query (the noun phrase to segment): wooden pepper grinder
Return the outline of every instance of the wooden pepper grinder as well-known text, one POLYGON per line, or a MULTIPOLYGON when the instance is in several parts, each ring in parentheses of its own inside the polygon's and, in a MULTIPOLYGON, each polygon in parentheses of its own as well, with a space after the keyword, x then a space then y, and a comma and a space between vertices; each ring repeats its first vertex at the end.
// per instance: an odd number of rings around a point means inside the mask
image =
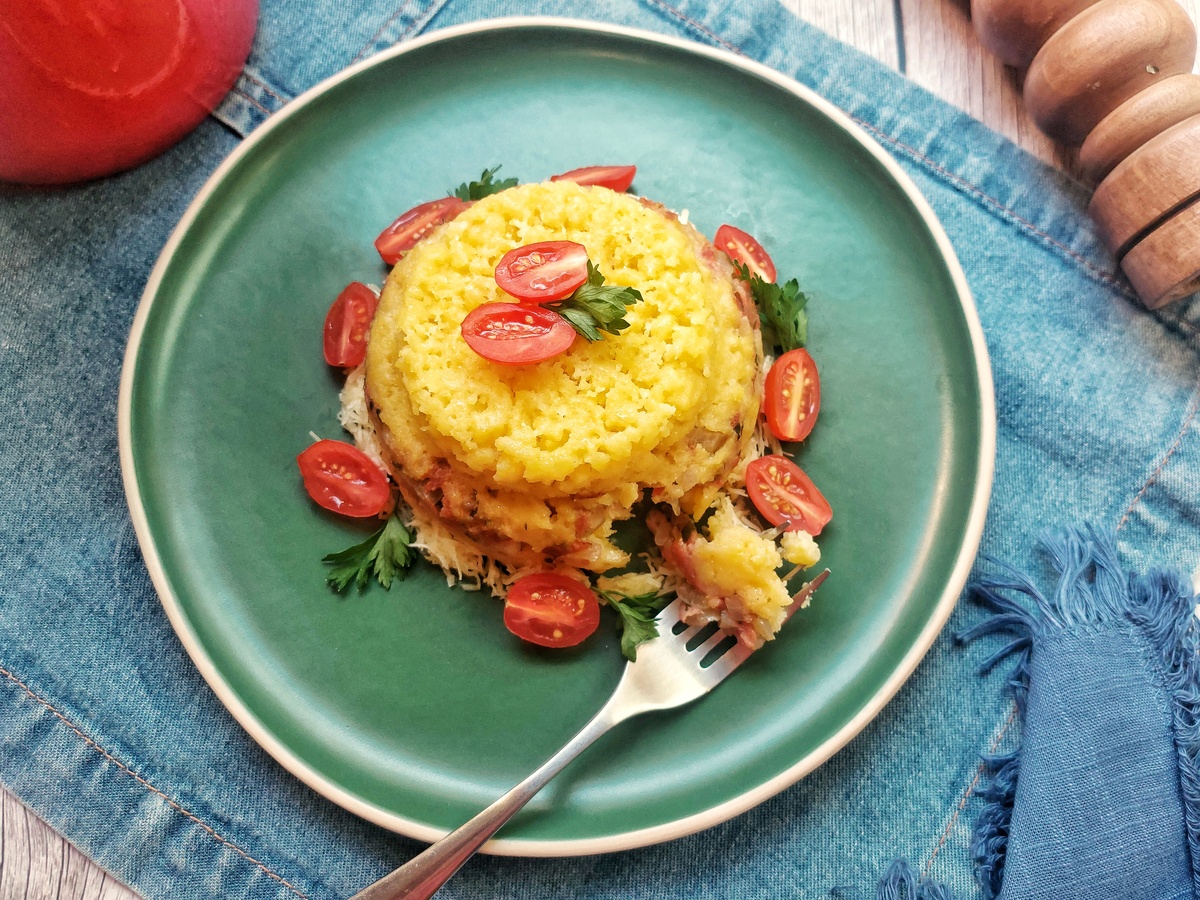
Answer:
POLYGON ((1086 176, 1098 182, 1089 210, 1106 242, 1147 307, 1157 308, 1200 290, 1200 76, 1192 74, 1197 46, 1196 27, 1176 0, 972 0, 972 21, 983 45, 1007 64, 1026 69, 1024 99, 1029 114, 1044 132, 1062 143, 1079 147, 1079 160, 1086 176))

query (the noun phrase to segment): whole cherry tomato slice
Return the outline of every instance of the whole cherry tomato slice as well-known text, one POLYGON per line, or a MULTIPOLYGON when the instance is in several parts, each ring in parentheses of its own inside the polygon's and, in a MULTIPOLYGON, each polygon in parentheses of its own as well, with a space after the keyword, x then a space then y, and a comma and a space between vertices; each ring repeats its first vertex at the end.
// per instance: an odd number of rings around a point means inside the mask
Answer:
POLYGON ((828 502, 804 472, 786 457, 771 455, 756 459, 748 465, 746 476, 747 491, 758 512, 774 525, 786 524, 789 531, 802 530, 817 536, 832 517, 832 510, 828 502))
POLYGON ((816 364, 805 349, 795 349, 785 353, 776 360, 769 371, 765 383, 765 409, 768 425, 772 433, 781 440, 796 442, 804 440, 812 430, 819 412, 820 402, 820 383, 816 364))
POLYGON ((502 290, 522 300, 534 302, 548 302, 564 298, 588 280, 588 257, 586 248, 581 244, 569 241, 546 241, 518 247, 505 254, 495 268, 495 280, 502 290))
POLYGON ((455 197, 446 197, 420 204, 404 213, 382 232, 374 243, 384 262, 393 266, 409 250, 419 242, 432 228, 451 220, 472 205, 455 197))
POLYGON ((360 282, 352 282, 344 288, 331 306, 325 319, 323 347, 325 360, 329 365, 352 369, 362 363, 365 357, 368 334, 378 301, 374 291, 360 282))
POLYGON ((724 224, 717 230, 714 242, 717 248, 723 251, 735 262, 747 267, 752 275, 756 275, 766 282, 774 283, 777 276, 776 269, 770 257, 762 246, 749 234, 731 225, 724 224))
POLYGON ((557 313, 537 306, 497 302, 483 304, 470 312, 461 324, 461 332, 465 341, 479 355, 498 363, 509 365, 521 365, 543 361, 566 351, 574 343, 576 332, 569 322, 557 313))
POLYGON ((522 577, 510 587, 505 601, 504 622, 509 631, 522 639, 542 646, 558 648, 577 645, 593 633, 599 624, 599 602, 594 592, 579 581, 558 573, 539 573, 522 577))
POLYGON ((636 166, 591 166, 576 169, 551 177, 550 181, 568 181, 587 186, 599 186, 608 188, 618 192, 626 192, 631 185, 636 172, 636 166))
POLYGON ((391 499, 391 491, 386 475, 369 457, 352 445, 336 440, 319 440, 298 455, 297 460, 306 490, 315 502, 327 509, 352 517, 369 517, 378 515, 386 509, 391 499))

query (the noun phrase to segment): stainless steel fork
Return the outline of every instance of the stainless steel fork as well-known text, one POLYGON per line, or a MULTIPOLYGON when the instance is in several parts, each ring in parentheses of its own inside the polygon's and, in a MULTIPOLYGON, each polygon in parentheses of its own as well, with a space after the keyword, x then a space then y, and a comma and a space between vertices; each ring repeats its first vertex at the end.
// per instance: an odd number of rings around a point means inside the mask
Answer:
MULTIPOLYGON (((568 743, 528 777, 479 814, 399 868, 352 897, 351 900, 423 900, 432 896, 478 849, 575 757, 615 725, 640 713, 673 708, 692 702, 715 688, 754 652, 737 643, 707 665, 701 665, 730 635, 720 630, 691 650, 688 646, 706 626, 689 627, 679 631, 681 603, 677 600, 666 607, 656 619, 659 636, 639 646, 636 661, 627 664, 617 688, 606 704, 568 743)), ((805 604, 830 573, 826 568, 794 596, 788 616, 805 604)))

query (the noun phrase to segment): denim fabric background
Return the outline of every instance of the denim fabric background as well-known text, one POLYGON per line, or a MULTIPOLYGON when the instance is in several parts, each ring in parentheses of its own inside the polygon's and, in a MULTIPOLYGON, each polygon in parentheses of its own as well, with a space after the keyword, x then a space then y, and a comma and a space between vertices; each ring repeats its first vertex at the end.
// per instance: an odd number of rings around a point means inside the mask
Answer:
MULTIPOLYGON (((416 34, 478 18, 516 14, 578 15, 584 7, 553 0, 361 0, 357 2, 266 0, 254 55, 234 92, 207 123, 163 157, 122 176, 58 191, 4 189, 0 197, 0 391, 5 411, 0 438, 0 780, 96 860, 149 897, 316 898, 345 897, 419 849, 417 844, 363 823, 311 792, 261 752, 222 708, 183 653, 151 589, 129 522, 118 473, 115 408, 124 342, 146 277, 168 233, 208 175, 247 133, 292 96, 354 61, 416 34)), ((1000 422, 996 481, 983 549, 1026 568, 1033 565, 1031 536, 1046 525, 1086 520, 1118 530, 1121 548, 1133 568, 1161 562, 1192 571, 1200 555, 1200 439, 1194 426, 1198 394, 1196 300, 1150 314, 1140 308, 1083 216, 1084 192, 996 135, 870 60, 799 22, 771 0, 724 4, 682 0, 603 0, 585 7, 590 17, 682 36, 758 59, 812 87, 849 113, 900 161, 932 203, 960 257, 980 309, 995 370, 1000 422)), ((965 896, 974 893, 966 846, 978 801, 979 755, 1012 739, 1014 712, 1001 690, 1002 674, 978 679, 974 667, 996 647, 992 640, 960 648, 946 635, 878 719, 818 772, 753 811, 698 835, 639 851, 570 860, 475 859, 446 889, 445 897, 871 898, 877 877, 895 856, 906 856, 965 896)), ((965 604, 956 611, 948 634, 982 615, 965 604)))

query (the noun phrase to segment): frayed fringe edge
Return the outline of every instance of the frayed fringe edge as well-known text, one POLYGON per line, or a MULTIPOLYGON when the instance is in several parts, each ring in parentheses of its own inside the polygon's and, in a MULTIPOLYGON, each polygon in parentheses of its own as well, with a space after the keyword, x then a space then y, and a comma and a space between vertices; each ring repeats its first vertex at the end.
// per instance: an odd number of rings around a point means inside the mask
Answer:
POLYGON ((1133 582, 1132 591, 1135 607, 1130 617, 1148 636, 1155 648, 1160 652, 1166 684, 1173 697, 1173 719, 1185 820, 1195 893, 1200 897, 1200 624, 1195 615, 1195 600, 1186 581, 1174 573, 1156 572, 1133 582))
POLYGON ((947 888, 939 883, 920 878, 907 860, 897 859, 889 867, 880 881, 877 890, 877 900, 954 900, 952 892, 947 888))
POLYGON ((1003 867, 1014 803, 1019 766, 1019 753, 1015 751, 1009 754, 983 757, 983 766, 988 779, 980 795, 985 805, 977 820, 971 846, 972 855, 976 862, 975 876, 982 889, 984 896, 990 898, 998 895, 1003 877, 1003 867))
MULTIPOLYGON (((1028 577, 1003 562, 984 557, 999 573, 981 577, 967 589, 974 600, 995 613, 956 637, 966 643, 990 633, 1009 633, 1013 639, 982 664, 981 672, 988 672, 1005 659, 1017 657, 1007 685, 1023 721, 1029 686, 1030 652, 1035 638, 1083 625, 1097 625, 1124 620, 1143 631, 1159 656, 1167 690, 1172 694, 1174 731, 1194 887, 1200 897, 1200 626, 1194 614, 1195 599, 1186 580, 1176 573, 1159 571, 1140 576, 1125 572, 1120 564, 1113 536, 1089 526, 1045 534, 1040 542, 1059 577, 1055 592, 1047 598, 1028 577), (1033 600, 1033 608, 1016 598, 1013 594, 1033 600)), ((990 779, 983 793, 984 803, 971 845, 978 880, 985 900, 992 900, 999 895, 1019 769, 1019 750, 983 760, 990 779)), ((905 896, 884 894, 881 882, 879 900, 905 896)))

